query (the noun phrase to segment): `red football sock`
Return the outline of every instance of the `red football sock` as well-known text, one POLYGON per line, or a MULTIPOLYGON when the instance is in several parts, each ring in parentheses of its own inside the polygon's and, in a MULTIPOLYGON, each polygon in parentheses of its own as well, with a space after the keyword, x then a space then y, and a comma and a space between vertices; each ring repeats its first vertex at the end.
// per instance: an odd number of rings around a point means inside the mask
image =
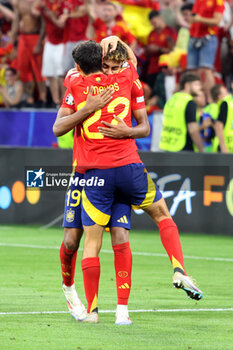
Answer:
POLYGON ((98 312, 98 308, 97 304, 98 294, 99 283, 100 273, 100 265, 99 258, 97 257, 89 257, 91 258, 86 258, 82 260, 81 264, 83 273, 83 278, 86 297, 88 305, 87 308, 87 312, 89 313, 94 311, 98 312))
POLYGON ((161 221, 158 226, 159 228, 161 240, 164 247, 171 261, 174 271, 174 272, 178 271, 186 275, 184 264, 182 249, 180 241, 178 229, 176 225, 172 219, 168 218, 161 221))
POLYGON ((63 282, 65 285, 69 287, 73 285, 74 283, 75 268, 76 264, 77 253, 77 249, 71 250, 67 249, 64 244, 64 241, 63 241, 60 248, 60 258, 62 274, 63 282))
POLYGON ((113 246, 114 256, 114 261, 116 277, 117 294, 118 300, 118 304, 124 305, 128 305, 128 301, 130 293, 131 287, 131 282, 132 260, 132 255, 129 242, 125 243, 116 245, 113 246))

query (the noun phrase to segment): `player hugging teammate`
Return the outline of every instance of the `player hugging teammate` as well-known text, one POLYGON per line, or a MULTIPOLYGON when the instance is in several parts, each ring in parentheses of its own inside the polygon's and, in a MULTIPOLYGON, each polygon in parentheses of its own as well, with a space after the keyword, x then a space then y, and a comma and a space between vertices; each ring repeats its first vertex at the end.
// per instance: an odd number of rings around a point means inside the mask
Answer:
POLYGON ((109 37, 102 41, 101 46, 93 41, 89 41, 78 44, 72 53, 77 68, 69 73, 65 82, 67 92, 53 128, 55 135, 60 136, 75 128, 73 159, 75 170, 74 176, 83 176, 86 181, 94 176, 104 180, 104 186, 86 186, 82 188, 72 187, 67 190, 64 218, 64 239, 60 251, 61 264, 63 280, 63 289, 70 312, 76 320, 93 323, 98 323, 98 307, 97 303, 100 272, 100 262, 98 257, 101 247, 104 228, 110 226, 114 257, 118 300, 116 312, 116 324, 132 324, 128 312, 128 301, 131 285, 132 256, 129 243, 130 215, 131 206, 145 210, 158 226, 162 242, 171 261, 174 270, 173 283, 174 287, 183 289, 192 298, 198 300, 204 295, 195 285, 190 277, 186 275, 178 230, 170 215, 165 202, 160 192, 148 174, 138 154, 134 138, 147 136, 149 128, 144 102, 142 89, 136 70, 136 59, 130 48, 116 37, 109 37), (87 304, 87 311, 78 297, 74 284, 75 263, 83 227, 85 236, 82 264, 83 276, 87 304), (138 124, 135 128, 131 126, 131 110, 138 124), (108 86, 119 87, 111 90, 108 86), (120 271, 125 271, 122 279, 120 271), (123 282, 125 288, 120 288, 123 282), (100 93, 95 96, 95 91, 100 93), (102 53, 104 58, 102 64, 102 53))

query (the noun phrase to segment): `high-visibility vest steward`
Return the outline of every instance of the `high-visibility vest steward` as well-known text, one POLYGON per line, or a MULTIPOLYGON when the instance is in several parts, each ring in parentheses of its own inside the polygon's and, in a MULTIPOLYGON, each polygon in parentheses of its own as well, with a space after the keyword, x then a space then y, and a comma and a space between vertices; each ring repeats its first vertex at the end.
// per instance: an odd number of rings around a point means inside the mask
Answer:
POLYGON ((160 141, 160 149, 166 151, 175 152, 182 151, 186 144, 187 138, 187 125, 185 115, 186 108, 189 102, 193 99, 191 95, 183 92, 176 93, 169 99, 165 105, 164 110, 163 128, 162 129, 160 141))
POLYGON ((224 139, 226 147, 230 153, 233 153, 233 96, 231 95, 229 95, 227 96, 221 100, 221 103, 225 101, 227 104, 228 105, 227 114, 226 125, 225 123, 223 134, 224 132, 224 139))

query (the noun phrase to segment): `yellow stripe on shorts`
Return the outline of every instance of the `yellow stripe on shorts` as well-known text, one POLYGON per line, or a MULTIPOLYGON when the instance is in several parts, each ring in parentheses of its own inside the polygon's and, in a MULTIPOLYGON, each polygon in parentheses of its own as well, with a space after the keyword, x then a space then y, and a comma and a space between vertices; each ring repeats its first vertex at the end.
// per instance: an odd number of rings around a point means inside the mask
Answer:
POLYGON ((145 199, 143 201, 140 205, 132 205, 132 209, 144 209, 148 207, 153 203, 156 193, 156 188, 154 183, 150 176, 147 172, 146 169, 144 170, 147 174, 148 190, 145 199))
POLYGON ((87 197, 84 188, 82 191, 82 203, 84 208, 86 212, 93 221, 97 224, 103 226, 107 225, 108 221, 109 222, 110 217, 111 216, 102 212, 98 209, 91 203, 87 197))

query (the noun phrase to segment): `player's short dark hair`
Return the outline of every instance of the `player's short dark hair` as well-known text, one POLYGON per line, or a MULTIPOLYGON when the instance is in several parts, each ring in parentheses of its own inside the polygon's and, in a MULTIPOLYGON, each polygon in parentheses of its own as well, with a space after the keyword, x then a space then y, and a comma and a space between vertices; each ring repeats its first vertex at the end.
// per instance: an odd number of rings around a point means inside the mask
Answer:
POLYGON ((110 51, 110 46, 107 53, 104 58, 104 60, 110 60, 114 61, 118 63, 122 63, 128 60, 129 59, 128 52, 124 45, 119 41, 118 41, 116 49, 114 51, 110 51))
POLYGON ((211 88, 210 91, 211 96, 214 102, 217 102, 221 91, 221 87, 225 87, 224 86, 223 84, 217 84, 211 88))
POLYGON ((190 83, 195 81, 199 81, 201 80, 199 76, 193 73, 185 73, 181 76, 180 83, 180 88, 182 91, 185 87, 186 83, 190 83))
POLYGON ((73 50, 72 55, 74 60, 80 67, 84 74, 88 74, 95 73, 99 71, 102 71, 102 47, 94 41, 91 40, 87 41, 79 42, 73 50))
POLYGON ((183 5, 180 10, 182 11, 180 12, 187 10, 192 11, 193 7, 193 4, 192 3, 188 3, 184 5, 183 5))
POLYGON ((149 21, 150 20, 155 17, 159 17, 160 16, 160 12, 155 10, 152 10, 149 14, 148 19, 149 17, 149 21))

